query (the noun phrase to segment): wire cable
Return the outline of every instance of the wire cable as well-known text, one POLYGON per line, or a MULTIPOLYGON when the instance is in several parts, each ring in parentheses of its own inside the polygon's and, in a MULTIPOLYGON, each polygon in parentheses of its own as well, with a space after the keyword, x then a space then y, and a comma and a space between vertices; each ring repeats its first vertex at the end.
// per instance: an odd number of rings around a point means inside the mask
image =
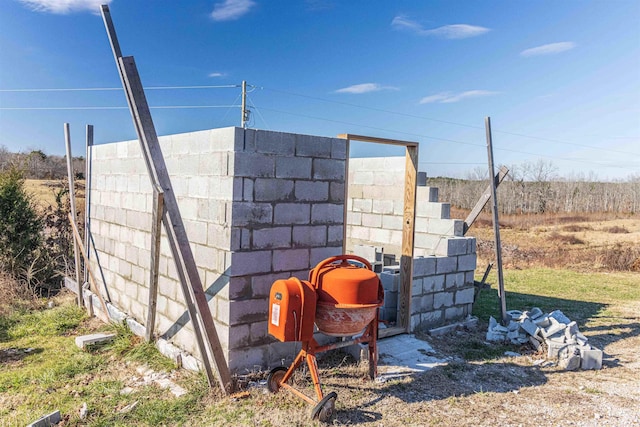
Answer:
MULTIPOLYGON (((95 106, 78 106, 76 107, 0 107, 0 110, 52 110, 112 110, 129 109, 129 107, 121 106, 105 106, 101 107, 95 106)), ((173 106, 150 106, 151 109, 195 109, 218 108, 241 108, 241 105, 175 105, 173 106)))
MULTIPOLYGON (((0 89, 0 92, 65 92, 88 91, 123 91, 123 87, 96 87, 94 88, 34 88, 12 89, 0 89)), ((176 86, 158 86, 144 87, 144 90, 168 90, 191 89, 205 89, 228 88, 237 88, 242 86, 241 85, 236 85, 208 85, 176 86)))

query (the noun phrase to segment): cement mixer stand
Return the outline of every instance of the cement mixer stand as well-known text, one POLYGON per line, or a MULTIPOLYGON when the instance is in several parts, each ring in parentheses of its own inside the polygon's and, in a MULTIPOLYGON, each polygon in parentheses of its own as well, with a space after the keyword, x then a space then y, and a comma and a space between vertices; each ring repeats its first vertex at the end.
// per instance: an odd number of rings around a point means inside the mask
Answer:
POLYGON ((270 392, 276 393, 283 387, 313 406, 311 418, 326 422, 334 415, 337 392, 324 394, 319 379, 316 354, 361 343, 368 343, 369 351, 369 377, 375 379, 377 372, 377 347, 378 309, 383 301, 383 290, 377 275, 373 272, 370 263, 362 258, 350 255, 342 255, 337 257, 328 258, 316 266, 310 273, 310 282, 300 280, 294 277, 274 282, 270 292, 269 321, 269 333, 282 342, 301 341, 302 347, 290 367, 279 366, 271 370, 267 379, 267 385, 270 392), (317 398, 316 401, 288 383, 295 371, 306 361, 317 398), (343 341, 320 346, 313 336, 315 323, 319 331, 332 336, 343 337, 343 341), (348 261, 354 261, 365 266, 363 269, 348 261))

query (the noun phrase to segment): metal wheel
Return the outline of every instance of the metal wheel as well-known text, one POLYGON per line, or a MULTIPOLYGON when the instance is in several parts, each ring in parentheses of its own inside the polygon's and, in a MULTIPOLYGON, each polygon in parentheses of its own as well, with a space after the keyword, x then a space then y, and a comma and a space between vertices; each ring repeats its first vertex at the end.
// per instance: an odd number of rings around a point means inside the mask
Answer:
POLYGON ((271 370, 268 375, 267 380, 267 386, 268 390, 272 393, 277 393, 279 390, 281 381, 288 369, 282 365, 271 370))
POLYGON ((312 419, 317 419, 322 422, 326 422, 330 420, 333 416, 335 412, 335 401, 337 398, 337 392, 332 392, 328 394, 312 409, 311 416, 312 419))

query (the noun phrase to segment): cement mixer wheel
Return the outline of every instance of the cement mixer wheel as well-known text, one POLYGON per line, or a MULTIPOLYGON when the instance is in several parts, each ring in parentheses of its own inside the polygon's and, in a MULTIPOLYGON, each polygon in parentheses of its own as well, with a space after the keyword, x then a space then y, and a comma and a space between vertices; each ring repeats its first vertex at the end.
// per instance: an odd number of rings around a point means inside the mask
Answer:
POLYGON ((323 397, 323 398, 311 411, 311 419, 317 419, 322 422, 328 422, 333 416, 335 412, 335 401, 337 398, 337 392, 332 392, 323 397))
POLYGON ((272 393, 276 393, 279 391, 281 382, 288 369, 282 366, 274 368, 269 372, 267 379, 267 386, 268 390, 272 393))

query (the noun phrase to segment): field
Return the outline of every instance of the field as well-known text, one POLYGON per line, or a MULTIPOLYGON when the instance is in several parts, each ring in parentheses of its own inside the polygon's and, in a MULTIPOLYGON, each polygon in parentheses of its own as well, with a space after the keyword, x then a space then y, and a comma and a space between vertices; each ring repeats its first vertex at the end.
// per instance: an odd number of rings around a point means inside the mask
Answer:
MULTIPOLYGON (((324 390, 338 392, 334 425, 393 426, 520 426, 640 426, 640 282, 638 246, 640 239, 640 216, 615 217, 593 214, 582 216, 513 216, 501 218, 507 308, 523 310, 537 306, 546 311, 559 309, 576 322, 592 344, 605 351, 603 370, 566 372, 555 366, 538 365, 543 356, 526 346, 489 344, 484 340, 489 315, 498 316, 495 268, 489 276, 490 287, 480 291, 473 313, 480 318, 478 329, 457 331, 442 337, 417 334, 434 348, 436 357, 448 358, 448 364, 419 375, 381 383, 366 380, 367 369, 340 352, 320 360, 321 378, 324 390), (505 357, 504 351, 518 352, 519 357, 505 357)), ((257 372, 246 378, 246 392, 229 397, 216 390, 208 390, 204 376, 173 369, 172 364, 121 326, 100 324, 73 306, 73 296, 63 293, 53 299, 55 307, 47 309, 45 300, 0 314, 0 426, 24 425, 56 409, 62 412, 64 426, 211 425, 303 426, 315 424, 309 418, 310 406, 288 393, 269 394, 263 385, 265 374, 257 372), (74 336, 98 330, 111 330, 119 334, 114 344, 84 352, 75 347, 74 336), (152 381, 146 381, 139 368, 145 365, 187 390, 186 394, 178 398, 152 381), (80 413, 84 402, 87 409, 83 420, 80 413)), ((478 281, 492 256, 492 231, 487 217, 482 217, 468 233, 478 237, 478 281)), ((304 390, 306 382, 301 374, 295 379, 304 390)), ((7 281, 0 278, 0 293, 7 281)), ((464 219, 464 211, 455 214, 464 219)))

